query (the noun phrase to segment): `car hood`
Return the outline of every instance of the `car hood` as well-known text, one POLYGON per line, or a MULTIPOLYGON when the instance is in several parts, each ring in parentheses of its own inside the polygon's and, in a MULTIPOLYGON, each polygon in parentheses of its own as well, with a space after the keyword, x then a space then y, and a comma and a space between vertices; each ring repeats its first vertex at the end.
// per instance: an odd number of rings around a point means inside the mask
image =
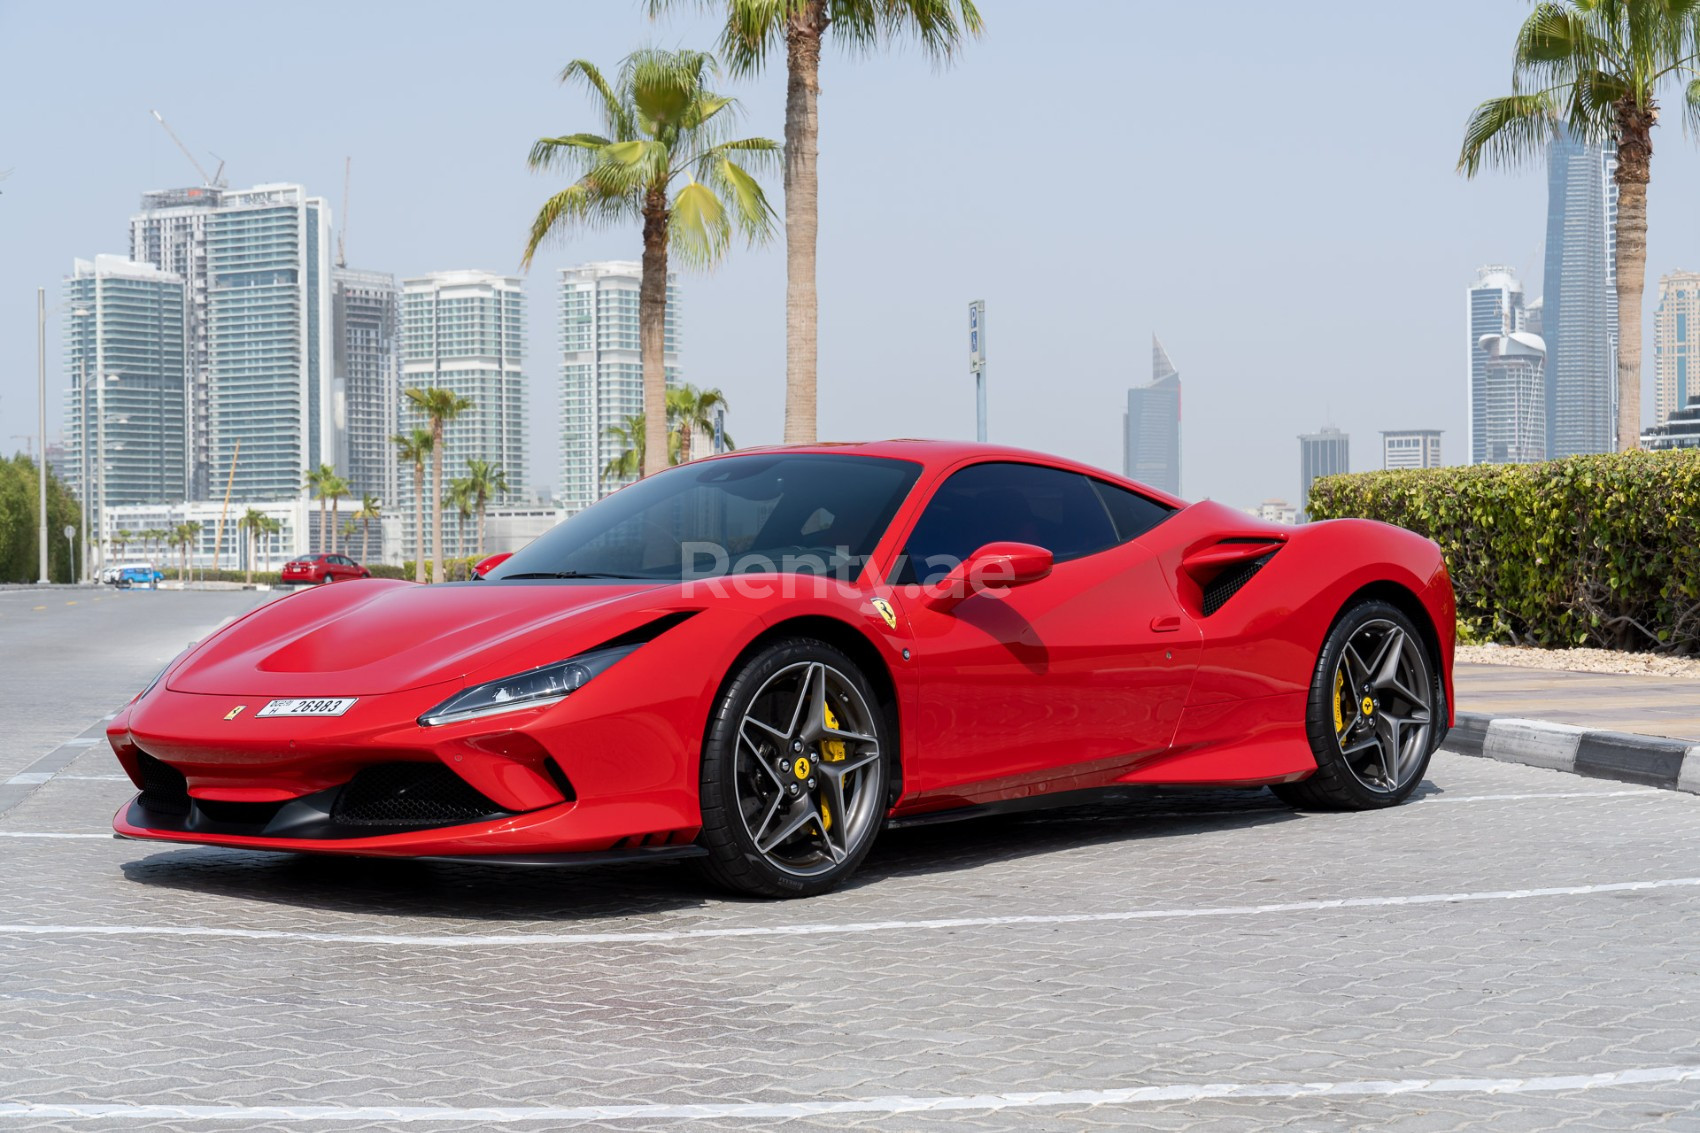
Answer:
POLYGON ((562 659, 640 624, 661 586, 648 583, 474 583, 427 586, 388 580, 364 580, 300 593, 267 604, 210 637, 169 675, 166 687, 179 692, 248 696, 355 696, 397 692, 463 678, 479 669, 513 655, 518 669, 562 659), (548 642, 547 657, 537 646, 548 642))

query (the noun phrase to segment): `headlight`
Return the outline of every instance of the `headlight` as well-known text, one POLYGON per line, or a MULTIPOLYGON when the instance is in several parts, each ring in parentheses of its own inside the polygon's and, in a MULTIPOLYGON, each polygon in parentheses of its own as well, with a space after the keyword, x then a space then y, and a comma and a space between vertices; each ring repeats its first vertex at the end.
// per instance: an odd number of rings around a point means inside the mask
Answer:
POLYGON ((417 721, 421 726, 432 726, 501 713, 541 707, 557 703, 638 647, 632 644, 594 650, 563 661, 539 667, 465 689, 421 715, 417 721))

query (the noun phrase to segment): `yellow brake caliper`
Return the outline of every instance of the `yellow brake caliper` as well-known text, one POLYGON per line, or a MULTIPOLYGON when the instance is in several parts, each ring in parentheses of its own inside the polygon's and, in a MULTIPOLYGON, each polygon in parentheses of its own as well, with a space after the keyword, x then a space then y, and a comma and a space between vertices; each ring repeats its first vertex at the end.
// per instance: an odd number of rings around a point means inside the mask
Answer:
MULTIPOLYGON (((820 757, 823 762, 842 762, 846 757, 844 741, 837 739, 823 739, 820 744, 820 757)), ((831 828, 832 816, 824 798, 820 802, 820 813, 823 833, 831 828)), ((823 705, 824 723, 827 729, 836 731, 840 726, 829 705, 823 705)))
POLYGON ((1336 679, 1336 687, 1333 705, 1333 712, 1336 729, 1337 737, 1343 735, 1346 726, 1342 704, 1345 693, 1344 673, 1337 670, 1336 679))

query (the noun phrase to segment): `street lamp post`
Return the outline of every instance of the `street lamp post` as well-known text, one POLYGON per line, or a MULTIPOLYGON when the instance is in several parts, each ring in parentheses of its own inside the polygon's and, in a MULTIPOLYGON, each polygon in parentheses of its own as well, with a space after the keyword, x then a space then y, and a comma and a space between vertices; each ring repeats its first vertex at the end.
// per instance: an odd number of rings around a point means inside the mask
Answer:
POLYGON ((47 436, 45 334, 46 307, 44 287, 38 287, 38 427, 40 439, 40 459, 37 469, 39 517, 38 539, 39 549, 39 569, 38 584, 45 585, 49 582, 49 549, 47 473, 47 436))

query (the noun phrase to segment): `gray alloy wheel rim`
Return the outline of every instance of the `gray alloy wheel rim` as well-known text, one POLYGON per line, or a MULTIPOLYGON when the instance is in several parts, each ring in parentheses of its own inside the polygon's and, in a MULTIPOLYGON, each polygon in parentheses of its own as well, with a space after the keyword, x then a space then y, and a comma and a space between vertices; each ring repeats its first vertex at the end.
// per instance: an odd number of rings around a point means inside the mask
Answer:
POLYGON ((766 863, 788 874, 805 878, 826 874, 854 856, 872 834, 882 815, 883 772, 874 713, 854 682, 833 666, 815 660, 787 665, 764 681, 739 723, 733 776, 740 816, 749 839, 766 863))
POLYGON ((1409 784, 1429 750, 1432 727, 1432 680, 1422 644, 1396 622, 1373 618, 1354 631, 1342 651, 1333 678, 1334 723, 1339 751, 1352 774, 1364 788, 1379 795, 1394 794, 1409 784))

